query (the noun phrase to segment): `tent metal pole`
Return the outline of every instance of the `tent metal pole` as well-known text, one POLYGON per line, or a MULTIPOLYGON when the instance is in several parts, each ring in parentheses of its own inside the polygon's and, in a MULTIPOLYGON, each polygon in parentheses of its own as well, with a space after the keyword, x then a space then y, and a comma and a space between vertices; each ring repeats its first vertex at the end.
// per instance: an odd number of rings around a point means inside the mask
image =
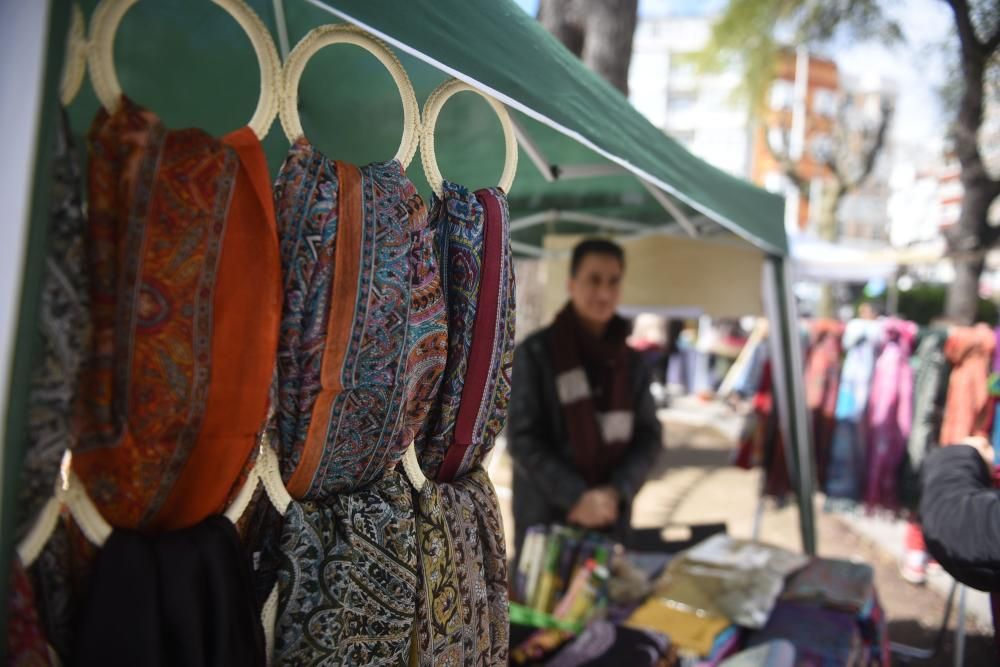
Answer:
POLYGON ((618 165, 613 163, 606 163, 602 164, 560 165, 554 167, 559 180, 564 180, 590 178, 627 173, 625 169, 618 165))
POLYGON ((787 261, 780 256, 770 256, 764 265, 763 296, 766 313, 771 324, 770 331, 772 370, 778 414, 791 482, 796 492, 803 551, 810 555, 816 554, 816 539, 813 501, 814 485, 814 470, 802 380, 803 370, 794 297, 791 293, 787 261))
POLYGON ((643 186, 654 198, 692 238, 698 237, 698 230, 689 218, 674 201, 661 190, 654 185, 645 180, 640 178, 638 179, 643 186))
POLYGON ((551 183, 556 180, 553 166, 547 159, 540 148, 514 114, 510 118, 519 145, 523 148, 536 168, 543 177, 546 182, 551 183))
POLYGON ((510 231, 517 231, 529 228, 540 224, 544 224, 549 222, 558 220, 559 212, 555 210, 543 211, 510 221, 510 231))
POLYGON ((284 8, 284 0, 273 0, 272 4, 274 13, 278 37, 278 43, 282 62, 287 61, 290 50, 290 44, 284 8))
POLYGON ((813 556, 817 550, 814 507, 813 502, 815 492, 816 474, 812 436, 811 415, 807 408, 805 400, 806 393, 803 349, 799 342, 799 316, 793 288, 793 280, 791 262, 786 258, 780 259, 780 283, 784 292, 784 311, 787 321, 789 340, 793 343, 787 347, 790 357, 789 367, 791 394, 791 407, 794 411, 796 431, 796 445, 798 452, 800 503, 800 511, 806 525, 805 532, 809 540, 808 553, 813 556))
POLYGON ((512 250, 517 253, 534 257, 544 257, 546 253, 544 250, 533 245, 512 240, 510 244, 512 250))

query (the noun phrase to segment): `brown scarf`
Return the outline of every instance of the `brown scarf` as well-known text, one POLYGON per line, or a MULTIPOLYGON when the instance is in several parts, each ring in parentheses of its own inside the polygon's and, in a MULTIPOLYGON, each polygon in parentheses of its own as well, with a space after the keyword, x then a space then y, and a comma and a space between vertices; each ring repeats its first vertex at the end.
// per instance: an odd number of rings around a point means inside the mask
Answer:
POLYGON ((596 486, 607 482, 613 469, 631 442, 634 423, 634 411, 632 391, 630 386, 628 348, 625 342, 631 327, 627 320, 617 316, 611 321, 604 336, 598 339, 589 334, 577 317, 571 305, 567 304, 556 317, 549 334, 549 346, 552 356, 558 395, 577 469, 589 485, 596 486))

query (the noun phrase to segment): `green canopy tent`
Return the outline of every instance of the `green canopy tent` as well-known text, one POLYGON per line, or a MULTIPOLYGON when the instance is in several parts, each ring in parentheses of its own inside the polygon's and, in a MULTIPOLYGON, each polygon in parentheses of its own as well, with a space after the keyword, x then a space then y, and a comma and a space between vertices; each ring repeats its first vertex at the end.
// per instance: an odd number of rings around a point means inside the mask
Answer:
MULTIPOLYGON (((248 0, 272 33, 282 55, 313 27, 332 22, 353 22, 395 47, 421 101, 448 76, 459 78, 499 99, 513 112, 520 148, 520 167, 510 195, 513 246, 521 255, 540 255, 544 234, 604 231, 629 236, 659 233, 701 238, 733 236, 766 256, 763 286, 772 327, 783 428, 799 500, 803 547, 808 553, 816 550, 812 503, 813 468, 801 382, 802 355, 795 344, 797 326, 790 289, 782 199, 703 163, 648 122, 619 93, 589 70, 512 1, 412 0, 403 4, 377 0, 248 0)), ((248 120, 259 90, 258 70, 246 34, 223 10, 204 0, 141 1, 126 14, 115 41, 116 63, 123 90, 137 102, 156 111, 170 127, 198 126, 221 135, 248 120)), ((389 75, 376 60, 356 48, 325 48, 308 64, 298 92, 305 133, 325 152, 358 164, 386 157, 396 151, 403 111, 389 75)), ((42 71, 30 81, 40 97, 36 148, 20 163, 33 165, 34 180, 23 278, 5 436, 3 515, 7 541, 25 430, 25 391, 35 337, 31 335, 39 290, 49 178, 47 152, 54 134, 58 103, 56 92, 70 10, 68 1, 53 0, 39 24, 46 48, 42 71)), ((492 184, 500 173, 504 149, 499 126, 489 107, 473 96, 458 96, 446 106, 437 125, 438 151, 443 173, 473 188, 492 184)), ((87 83, 69 108, 71 124, 81 143, 99 104, 87 83)), ((288 147, 277 122, 264 142, 272 170, 276 171, 288 147)), ((421 192, 429 192, 417 157, 408 171, 421 192)), ((89 17, 97 0, 80 0, 84 14, 89 17)))

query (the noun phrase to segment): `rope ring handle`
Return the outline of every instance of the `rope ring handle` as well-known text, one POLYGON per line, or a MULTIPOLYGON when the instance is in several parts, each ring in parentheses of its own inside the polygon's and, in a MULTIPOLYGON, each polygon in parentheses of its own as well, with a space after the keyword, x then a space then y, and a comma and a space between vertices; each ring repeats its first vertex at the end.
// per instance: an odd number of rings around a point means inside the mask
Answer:
POLYGON ((79 5, 74 3, 72 10, 71 24, 68 32, 64 65, 60 83, 60 100, 63 106, 68 106, 80 90, 87 67, 87 47, 84 16, 79 5))
POLYGON ((425 103, 423 111, 424 122, 421 139, 421 157, 426 177, 435 194, 442 196, 444 180, 437 162, 434 133, 438 117, 445 103, 455 94, 464 91, 476 93, 488 102, 498 117, 504 134, 505 154, 505 163, 498 185, 505 193, 509 193, 516 174, 518 157, 518 149, 513 126, 507 108, 494 98, 466 83, 457 79, 450 79, 433 91, 425 103))
MULTIPOLYGON (((250 40, 260 65, 261 87, 256 109, 248 125, 259 139, 265 137, 278 111, 281 76, 281 64, 276 47, 269 31, 256 13, 242 0, 211 0, 232 16, 243 28, 250 40)), ((114 64, 114 41, 116 33, 125 14, 139 0, 101 0, 91 19, 88 65, 93 86, 102 105, 109 113, 113 113, 119 105, 122 92, 114 64)))
POLYGON ((417 492, 421 491, 428 480, 420 467, 414 442, 411 442, 404 454, 402 461, 404 471, 407 477, 417 492))
POLYGON ((408 166, 416 152, 419 141, 420 121, 419 107, 412 84, 400 61, 385 43, 356 26, 341 24, 328 24, 313 29, 298 43, 289 55, 283 70, 283 90, 280 107, 280 119, 287 138, 293 142, 304 136, 298 109, 298 87, 306 65, 312 56, 324 47, 335 44, 350 44, 364 49, 376 57, 388 70, 398 89, 402 100, 404 119, 403 135, 395 157, 404 167, 408 166))

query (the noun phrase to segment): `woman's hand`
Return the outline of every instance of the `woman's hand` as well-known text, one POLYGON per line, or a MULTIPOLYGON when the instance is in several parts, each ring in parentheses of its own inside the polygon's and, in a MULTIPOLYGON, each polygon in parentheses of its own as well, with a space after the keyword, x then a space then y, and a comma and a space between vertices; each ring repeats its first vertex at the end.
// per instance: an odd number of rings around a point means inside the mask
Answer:
POLYGON ((598 529, 604 529, 614 524, 618 520, 620 500, 616 491, 610 486, 593 488, 585 492, 570 511, 567 517, 568 522, 585 528, 598 529))

